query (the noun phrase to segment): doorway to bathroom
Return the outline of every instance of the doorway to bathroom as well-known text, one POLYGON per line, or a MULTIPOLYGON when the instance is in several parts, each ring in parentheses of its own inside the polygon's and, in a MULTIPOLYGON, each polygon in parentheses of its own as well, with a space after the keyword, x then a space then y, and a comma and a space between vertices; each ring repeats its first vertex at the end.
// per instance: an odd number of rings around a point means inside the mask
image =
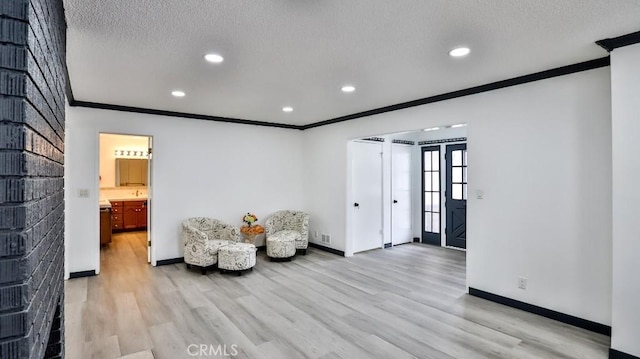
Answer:
POLYGON ((141 135, 99 133, 99 169, 100 219, 100 272, 112 274, 125 270, 130 272, 132 267, 145 266, 151 262, 151 222, 152 150, 152 137, 141 135))

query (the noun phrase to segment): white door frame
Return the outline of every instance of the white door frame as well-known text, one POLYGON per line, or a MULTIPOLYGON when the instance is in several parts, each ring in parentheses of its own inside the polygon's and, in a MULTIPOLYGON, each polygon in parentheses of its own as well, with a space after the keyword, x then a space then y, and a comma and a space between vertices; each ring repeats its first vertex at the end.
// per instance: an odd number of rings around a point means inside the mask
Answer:
POLYGON ((391 166, 390 170, 391 174, 390 198, 390 220, 391 226, 390 231, 391 241, 391 245, 408 243, 412 242, 413 232, 413 173, 412 169, 413 165, 413 145, 408 145, 391 143, 390 147, 391 151, 390 159, 391 161, 391 166), (394 236, 394 212, 395 188, 394 180, 395 176, 394 169, 394 152, 396 148, 407 148, 409 152, 409 164, 410 168, 409 173, 409 220, 411 225, 410 230, 409 241, 398 243, 398 240, 394 236))
MULTIPOLYGON (((95 135, 97 139, 96 142, 94 166, 94 174, 96 174, 94 178, 94 193, 96 193, 94 206, 95 210, 94 216, 97 226, 93 226, 96 228, 93 238, 96 238, 93 242, 97 244, 97 254, 96 275, 100 273, 101 268, 100 243, 100 204, 100 174, 100 135, 103 134, 146 137, 155 145, 153 139, 154 135, 127 133, 111 132, 107 131, 103 132, 98 130, 95 135)), ((147 204, 149 208, 151 204, 153 177, 153 168, 156 166, 150 166, 148 173, 150 186, 148 186, 147 193, 147 204)), ((152 225, 154 222, 151 217, 153 216, 153 212, 148 209, 149 215, 148 213, 147 234, 147 241, 150 241, 150 237, 152 232, 152 225)), ((150 263, 152 266, 156 266, 156 254, 155 245, 152 245, 150 252, 150 263)))
POLYGON ((352 236, 353 230, 353 223, 352 225, 353 218, 352 205, 354 202, 352 190, 353 179, 352 178, 353 165, 352 161, 353 153, 353 141, 349 140, 346 144, 346 152, 347 156, 346 167, 346 181, 345 212, 346 216, 345 227, 345 257, 350 257, 354 255, 353 246, 353 240, 352 236))

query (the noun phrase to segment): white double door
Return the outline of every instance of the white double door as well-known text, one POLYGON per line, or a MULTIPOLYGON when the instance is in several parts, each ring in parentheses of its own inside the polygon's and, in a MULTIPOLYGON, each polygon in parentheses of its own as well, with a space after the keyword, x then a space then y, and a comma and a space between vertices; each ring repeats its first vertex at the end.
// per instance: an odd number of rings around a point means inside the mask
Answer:
POLYGON ((383 206, 383 185, 392 186, 391 210, 386 213, 391 213, 391 233, 394 245, 411 241, 412 234, 411 219, 411 173, 410 169, 411 153, 411 146, 392 145, 391 182, 386 184, 383 180, 383 148, 381 143, 373 142, 360 142, 354 141, 351 148, 352 170, 352 221, 353 253, 384 247, 383 232, 384 211, 383 206))

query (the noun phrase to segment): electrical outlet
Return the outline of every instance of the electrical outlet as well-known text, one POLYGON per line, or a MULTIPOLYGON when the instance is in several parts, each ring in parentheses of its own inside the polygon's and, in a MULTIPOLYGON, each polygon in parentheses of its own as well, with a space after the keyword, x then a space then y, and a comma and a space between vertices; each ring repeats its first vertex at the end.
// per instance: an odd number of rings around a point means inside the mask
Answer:
POLYGON ((83 198, 89 198, 89 189, 78 189, 78 197, 83 198))
POLYGON ((328 244, 331 244, 331 236, 327 234, 323 234, 321 235, 322 237, 321 242, 328 244))
POLYGON ((317 230, 315 230, 314 233, 314 238, 317 239, 319 234, 317 230))
POLYGON ((523 277, 519 277, 518 280, 518 288, 521 289, 526 290, 527 282, 527 278, 523 277))

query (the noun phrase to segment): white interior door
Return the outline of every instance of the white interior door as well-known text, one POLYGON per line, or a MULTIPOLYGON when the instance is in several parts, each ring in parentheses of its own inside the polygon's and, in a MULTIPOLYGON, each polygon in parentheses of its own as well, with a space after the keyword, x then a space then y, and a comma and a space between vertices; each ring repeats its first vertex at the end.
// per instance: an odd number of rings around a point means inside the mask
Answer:
POLYGON ((147 181, 147 245, 147 257, 148 263, 152 263, 152 257, 151 248, 152 228, 151 217, 153 190, 152 176, 153 160, 153 153, 152 149, 153 145, 153 138, 149 136, 148 141, 148 158, 147 181))
POLYGON ((392 144, 392 206, 391 210, 392 216, 391 228, 392 238, 392 244, 394 245, 411 242, 412 240, 412 214, 411 169, 412 147, 400 144, 392 144))
POLYGON ((352 233, 354 240, 353 245, 354 253, 383 247, 382 224, 383 209, 382 204, 382 144, 373 142, 354 142, 352 149, 352 196, 353 200, 352 233))

